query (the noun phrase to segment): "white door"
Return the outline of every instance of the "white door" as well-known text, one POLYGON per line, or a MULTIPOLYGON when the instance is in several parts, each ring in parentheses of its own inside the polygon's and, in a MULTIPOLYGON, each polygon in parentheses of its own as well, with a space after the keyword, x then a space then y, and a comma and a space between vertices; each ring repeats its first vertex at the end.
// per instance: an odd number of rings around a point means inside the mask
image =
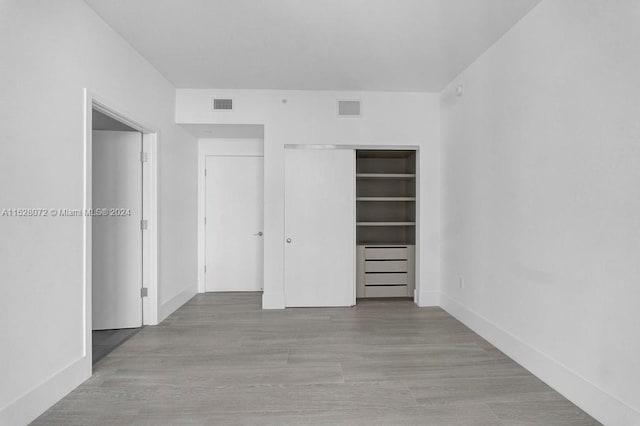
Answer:
POLYGON ((263 283, 263 157, 253 156, 206 156, 205 203, 205 259, 206 263, 205 282, 205 292, 225 291, 261 291, 263 283))
POLYGON ((140 223, 142 216, 142 168, 140 160, 140 153, 142 149, 142 134, 138 132, 112 131, 93 131, 92 192, 92 206, 94 210, 92 221, 92 312, 94 330, 140 327, 142 323, 142 301, 141 297, 142 277, 142 237, 140 223), (97 212, 106 214, 97 216, 97 212))
POLYGON ((355 303, 355 156, 353 150, 317 149, 285 149, 285 306, 292 307, 351 306, 355 303))

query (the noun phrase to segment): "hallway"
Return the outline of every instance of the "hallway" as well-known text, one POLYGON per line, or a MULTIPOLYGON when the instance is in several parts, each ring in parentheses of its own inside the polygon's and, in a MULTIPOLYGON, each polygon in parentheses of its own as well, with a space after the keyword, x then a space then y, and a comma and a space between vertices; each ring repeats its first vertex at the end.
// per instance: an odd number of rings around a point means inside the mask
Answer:
POLYGON ((310 308, 269 311, 261 310, 259 293, 199 294, 157 327, 146 327, 96 364, 92 377, 36 420, 34 424, 50 425, 161 424, 346 424, 511 425, 518 424, 589 425, 598 423, 582 411, 445 312, 438 308, 418 308, 410 301, 360 301, 355 308, 310 308))

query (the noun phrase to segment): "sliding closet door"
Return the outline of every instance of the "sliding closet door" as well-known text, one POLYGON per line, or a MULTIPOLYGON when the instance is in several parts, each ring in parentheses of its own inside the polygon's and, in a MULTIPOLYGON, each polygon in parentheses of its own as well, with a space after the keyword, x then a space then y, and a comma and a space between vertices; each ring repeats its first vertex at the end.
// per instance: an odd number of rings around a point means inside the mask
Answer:
POLYGON ((355 156, 354 150, 324 149, 285 149, 285 305, 289 307, 350 306, 355 304, 355 156))

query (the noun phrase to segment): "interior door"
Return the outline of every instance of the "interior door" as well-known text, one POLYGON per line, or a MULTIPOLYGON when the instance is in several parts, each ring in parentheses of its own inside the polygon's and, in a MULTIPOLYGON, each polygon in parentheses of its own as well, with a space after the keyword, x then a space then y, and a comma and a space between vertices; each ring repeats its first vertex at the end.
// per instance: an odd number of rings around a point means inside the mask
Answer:
POLYGON ((140 223, 142 216, 142 166, 140 160, 140 153, 142 149, 142 134, 138 132, 118 131, 93 131, 92 176, 92 204, 94 211, 92 222, 92 306, 93 330, 141 327, 142 323, 142 301, 141 297, 142 277, 142 237, 140 223))
POLYGON ((355 303, 355 156, 353 150, 326 149, 285 149, 285 306, 290 307, 351 306, 355 303))
POLYGON ((206 156, 206 191, 205 254, 206 265, 205 280, 205 288, 206 292, 227 291, 261 291, 263 283, 263 156, 206 156))

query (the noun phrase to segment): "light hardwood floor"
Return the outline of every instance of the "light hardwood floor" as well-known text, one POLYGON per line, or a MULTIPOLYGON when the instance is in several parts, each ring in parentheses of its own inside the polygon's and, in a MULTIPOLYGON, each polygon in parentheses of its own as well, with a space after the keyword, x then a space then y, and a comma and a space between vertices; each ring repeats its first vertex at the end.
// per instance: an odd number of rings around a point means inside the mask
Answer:
POLYGON ((445 312, 438 308, 417 308, 411 301, 360 301, 355 308, 303 308, 274 311, 261 311, 259 293, 210 294, 196 296, 157 327, 146 327, 96 364, 92 377, 35 421, 43 425, 165 425, 200 424, 223 425, 345 424, 352 425, 590 425, 599 423, 445 312))

